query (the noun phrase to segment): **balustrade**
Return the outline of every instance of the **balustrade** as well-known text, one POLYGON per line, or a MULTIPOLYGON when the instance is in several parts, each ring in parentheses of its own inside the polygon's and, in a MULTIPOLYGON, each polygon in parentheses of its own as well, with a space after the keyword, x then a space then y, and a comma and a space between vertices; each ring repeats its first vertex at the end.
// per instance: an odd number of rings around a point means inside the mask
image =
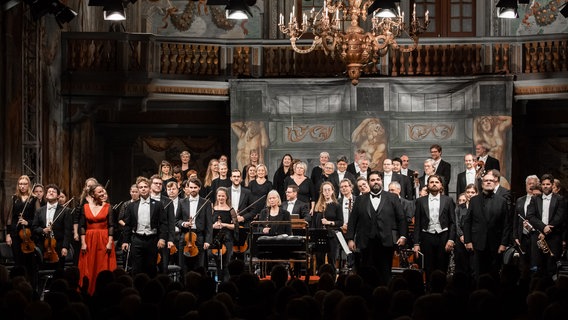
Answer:
MULTIPOLYGON (((174 39, 149 35, 139 35, 108 33, 63 33, 64 69, 80 72, 140 72, 155 73, 154 77, 205 79, 215 77, 251 77, 253 67, 260 67, 258 77, 337 77, 344 73, 345 68, 339 57, 329 57, 320 49, 304 55, 294 52, 287 42, 279 40, 250 41, 244 40, 232 40, 174 39), (252 53, 258 54, 260 58, 252 59, 252 53)), ((519 74, 566 72, 568 63, 567 50, 568 37, 534 36, 510 38, 421 39, 417 49, 406 54, 399 50, 391 49, 386 57, 363 66, 363 76, 379 76, 383 70, 389 76, 464 76, 480 74, 514 73, 519 74), (380 68, 380 63, 388 65, 380 68)))

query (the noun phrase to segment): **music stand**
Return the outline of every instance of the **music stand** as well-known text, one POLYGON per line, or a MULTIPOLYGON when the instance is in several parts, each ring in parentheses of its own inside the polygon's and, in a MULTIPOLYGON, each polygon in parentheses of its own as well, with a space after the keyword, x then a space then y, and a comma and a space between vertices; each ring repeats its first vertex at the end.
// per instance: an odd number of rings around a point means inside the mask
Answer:
POLYGON ((319 228, 308 228, 309 242, 309 246, 311 254, 316 253, 323 253, 327 252, 328 236, 328 230, 319 228))
POLYGON ((212 242, 211 249, 217 249, 217 253, 216 255, 219 262, 219 268, 220 274, 217 275, 217 282, 222 282, 223 276, 224 278, 223 257, 222 250, 223 246, 225 243, 225 231, 221 229, 213 229, 214 237, 212 242))

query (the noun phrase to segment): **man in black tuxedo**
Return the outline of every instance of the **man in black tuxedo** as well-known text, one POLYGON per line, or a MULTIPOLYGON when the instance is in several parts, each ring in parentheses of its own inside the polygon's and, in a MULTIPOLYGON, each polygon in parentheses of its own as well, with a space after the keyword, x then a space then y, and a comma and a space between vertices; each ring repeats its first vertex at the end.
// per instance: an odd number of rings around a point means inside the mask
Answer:
POLYGON ((374 171, 368 174, 368 181, 371 189, 370 193, 364 194, 356 198, 349 220, 346 237, 350 251, 359 250, 361 259, 360 266, 373 266, 378 270, 380 284, 385 285, 389 283, 391 278, 392 260, 394 252, 392 231, 397 230, 401 237, 395 241, 398 246, 404 246, 406 242, 407 228, 406 219, 399 200, 397 196, 388 192, 383 192, 382 181, 379 172, 374 171))
POLYGON ((459 173, 457 177, 456 190, 456 197, 465 192, 467 185, 472 184, 478 185, 477 182, 477 174, 475 166, 475 162, 472 154, 466 154, 464 157, 464 163, 466 168, 464 172, 459 173))
POLYGON ((429 283, 431 272, 437 269, 446 272, 448 267, 449 259, 449 252, 453 249, 456 230, 454 218, 455 214, 455 206, 453 200, 448 196, 441 194, 442 186, 442 179, 437 175, 433 175, 428 178, 428 196, 421 197, 416 200, 415 222, 414 229, 414 250, 416 253, 421 252, 424 254, 424 269, 427 280, 429 283))
POLYGON ((150 180, 144 177, 139 177, 136 182, 140 195, 140 199, 131 203, 127 208, 124 219, 124 237, 125 241, 122 245, 122 250, 126 251, 130 249, 130 255, 132 259, 132 274, 145 273, 151 278, 156 276, 157 272, 156 262, 159 249, 165 248, 169 235, 168 219, 163 206, 161 202, 150 198, 150 180))
POLYGON ((495 169, 500 171, 500 165, 499 160, 488 155, 489 149, 487 146, 481 144, 477 144, 479 145, 476 145, 476 149, 477 161, 483 161, 484 165, 484 169, 487 171, 490 170, 495 169))
POLYGON ((36 212, 32 225, 32 230, 40 241, 38 245, 44 255, 47 249, 44 245, 44 239, 53 239, 55 244, 55 253, 58 257, 57 268, 63 269, 65 266, 65 261, 69 253, 70 243, 73 231, 71 210, 58 204, 58 199, 60 192, 60 188, 53 184, 50 184, 45 187, 46 190, 45 197, 47 204, 39 208, 36 212))
POLYGON ((483 191, 480 194, 471 198, 463 229, 465 246, 468 251, 474 251, 474 269, 476 278, 485 273, 498 273, 502 263, 502 254, 510 243, 511 229, 510 215, 508 213, 507 204, 504 198, 494 194, 496 179, 491 171, 483 177, 482 184, 483 191))
POLYGON ((433 144, 430 148, 431 157, 434 161, 434 173, 441 177, 444 189, 444 194, 447 195, 449 194, 449 187, 451 176, 451 164, 445 161, 441 158, 442 152, 442 147, 437 144, 433 144))
POLYGON ((399 183, 402 187, 404 184, 405 188, 400 190, 400 196, 405 199, 411 198, 412 191, 406 189, 406 179, 401 175, 393 171, 393 163, 391 159, 385 159, 383 162, 383 172, 381 172, 381 178, 383 182, 387 189, 391 182, 395 181, 399 183))
POLYGON ((549 174, 545 174, 540 179, 542 191, 542 195, 532 197, 531 201, 527 209, 527 216, 530 223, 538 232, 532 235, 532 249, 535 254, 536 262, 539 274, 550 276, 556 274, 556 263, 561 257, 566 234, 567 212, 566 202, 564 198, 552 192, 552 186, 555 178, 549 174), (551 253, 545 253, 537 247, 537 240, 544 240, 548 245, 551 253))
POLYGON ((170 262, 170 249, 174 246, 176 241, 175 236, 175 216, 173 200, 169 199, 169 197, 162 192, 164 182, 158 174, 150 176, 150 198, 161 202, 164 209, 164 212, 167 218, 168 228, 167 246, 160 250, 161 258, 161 262, 159 265, 159 271, 163 273, 168 273, 168 266, 170 262))
POLYGON ((416 199, 420 197, 420 190, 422 190, 422 188, 427 187, 428 183, 427 184, 428 177, 435 174, 435 170, 434 165, 435 161, 432 159, 426 159, 424 162, 423 166, 424 170, 424 174, 420 177, 416 180, 418 180, 418 184, 417 185, 415 180, 415 187, 416 199))
POLYGON ((358 174, 360 170, 359 165, 359 160, 364 157, 366 157, 366 151, 362 149, 359 149, 355 152, 354 157, 354 161, 347 166, 347 171, 350 172, 353 176, 358 177, 357 174, 358 174))
POLYGON ((406 155, 404 154, 400 157, 401 161, 401 168, 400 172, 401 174, 406 176, 410 179, 412 180, 414 178, 415 174, 416 171, 410 169, 409 166, 409 157, 406 155))
POLYGON ((308 222, 312 221, 309 212, 309 208, 308 204, 297 199, 298 189, 298 185, 289 185, 285 192, 287 201, 282 203, 282 209, 288 211, 292 215, 298 215, 299 218, 304 219, 308 222))
POLYGON ((237 214, 237 218, 239 225, 243 226, 247 228, 250 227, 250 222, 255 218, 250 206, 252 202, 251 191, 241 186, 241 172, 237 169, 233 169, 230 177, 232 184, 229 193, 229 198, 231 202, 232 207, 236 210, 237 214))
POLYGON ((206 267, 205 263, 208 249, 212 241, 212 227, 213 223, 211 203, 206 199, 199 196, 199 192, 201 188, 201 181, 195 178, 183 182, 184 191, 187 196, 180 201, 176 215, 176 225, 179 229, 181 235, 179 243, 179 259, 183 275, 188 271, 206 267), (188 243, 185 238, 189 231, 197 237, 192 245, 190 238, 190 245, 188 248, 188 243), (190 250, 193 244, 198 251, 196 256, 192 256, 190 250))
MULTIPOLYGON (((359 170, 357 174, 356 175, 356 179, 360 178, 361 177, 365 179, 368 183, 368 176, 370 171, 369 168, 369 159, 366 158, 366 156, 361 156, 358 162, 359 164, 359 170)), ((362 191, 360 190, 358 186, 357 185, 356 195, 360 195, 362 191)))
POLYGON ((507 202, 507 207, 509 211, 510 212, 511 212, 513 204, 513 200, 511 192, 507 189, 501 186, 500 183, 500 178, 501 176, 499 171, 495 169, 493 169, 489 171, 493 173, 492 174, 495 178, 495 186, 494 193, 499 196, 504 198, 507 202))
MULTIPOLYGON (((356 197, 353 193, 353 184, 350 179, 344 178, 340 183, 340 195, 338 199, 338 203, 341 208, 343 216, 343 224, 340 228, 342 235, 346 241, 345 237, 347 230, 349 219, 350 214, 352 210, 354 202, 356 197)), ((354 265, 354 259, 353 254, 348 254, 346 257, 343 253, 344 252, 340 247, 340 254, 339 252, 340 262, 340 269, 344 269, 345 267, 350 268, 354 265), (345 260, 343 257, 345 256, 345 260)))
POLYGON ((401 183, 401 191, 405 189, 405 199, 410 200, 415 199, 415 194, 413 186, 414 178, 414 174, 411 170, 411 176, 408 176, 401 174, 402 164, 402 160, 399 158, 392 158, 392 171, 400 175, 401 179, 400 185, 401 183))
POLYGON ((525 253, 521 258, 520 263, 521 270, 523 275, 527 274, 531 266, 531 259, 532 255, 531 234, 537 232, 528 221, 527 215, 528 207, 531 202, 532 196, 532 192, 531 188, 538 185, 540 182, 539 178, 535 175, 531 175, 526 178, 525 183, 526 194, 516 200, 514 216, 513 217, 514 222, 513 225, 513 238, 515 242, 525 253))
POLYGON ((352 186, 356 184, 356 177, 351 172, 347 171, 348 164, 347 163, 347 158, 344 156, 340 156, 337 160, 336 164, 337 170, 330 175, 329 181, 334 185, 336 192, 336 197, 339 197, 340 183, 342 180, 346 178, 350 180, 352 184, 352 186))

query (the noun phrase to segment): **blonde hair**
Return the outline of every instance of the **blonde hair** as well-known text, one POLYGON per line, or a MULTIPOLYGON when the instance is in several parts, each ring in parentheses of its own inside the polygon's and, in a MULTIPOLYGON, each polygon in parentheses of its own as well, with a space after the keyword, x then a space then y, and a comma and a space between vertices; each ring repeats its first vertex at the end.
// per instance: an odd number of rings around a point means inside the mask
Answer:
POLYGON ((203 185, 206 187, 212 186, 211 185, 214 178, 214 172, 212 171, 213 163, 217 162, 218 163, 220 162, 216 159, 211 159, 209 162, 206 173, 203 185))
POLYGON ((322 212, 322 213, 326 210, 327 204, 327 203, 324 196, 323 195, 323 187, 327 185, 331 187, 332 191, 331 198, 331 202, 337 204, 337 200, 335 196, 334 187, 332 183, 328 181, 324 181, 326 182, 323 182, 320 188, 318 201, 315 205, 314 210, 316 212, 322 212))
POLYGON ((27 194, 23 194, 20 190, 19 185, 18 186, 17 184, 15 195, 21 198, 24 196, 29 196, 31 195, 33 191, 32 189, 31 180, 28 175, 23 175, 19 177, 17 181, 18 185, 20 180, 26 180, 28 183, 28 189, 27 194))

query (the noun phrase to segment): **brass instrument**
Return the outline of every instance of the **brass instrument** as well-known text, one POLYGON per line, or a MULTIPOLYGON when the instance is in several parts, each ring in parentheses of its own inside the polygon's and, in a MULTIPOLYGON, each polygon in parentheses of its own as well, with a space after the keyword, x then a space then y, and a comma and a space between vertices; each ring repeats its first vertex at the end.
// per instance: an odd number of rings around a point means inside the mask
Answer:
MULTIPOLYGON (((545 239, 545 235, 541 232, 538 237, 537 243, 537 247, 545 254, 549 254, 552 258, 554 255, 545 239)), ((518 215, 521 220, 522 220, 523 224, 523 228, 529 232, 533 230, 537 230, 528 222, 528 220, 523 217, 519 214, 518 215)))
POLYGON ((537 245, 540 250, 545 254, 549 254, 552 258, 554 256, 553 252, 550 249, 547 242, 546 242, 544 234, 540 233, 539 238, 537 241, 537 245), (542 238, 541 236, 542 234, 542 238))
POLYGON ((476 162, 476 176, 477 178, 481 178, 486 175, 485 165, 484 161, 480 160, 476 162))
POLYGON ((522 214, 518 214, 519 218, 522 220, 523 224, 523 229, 528 233, 529 233, 534 230, 535 230, 533 226, 528 222, 529 221, 520 215, 522 214))

